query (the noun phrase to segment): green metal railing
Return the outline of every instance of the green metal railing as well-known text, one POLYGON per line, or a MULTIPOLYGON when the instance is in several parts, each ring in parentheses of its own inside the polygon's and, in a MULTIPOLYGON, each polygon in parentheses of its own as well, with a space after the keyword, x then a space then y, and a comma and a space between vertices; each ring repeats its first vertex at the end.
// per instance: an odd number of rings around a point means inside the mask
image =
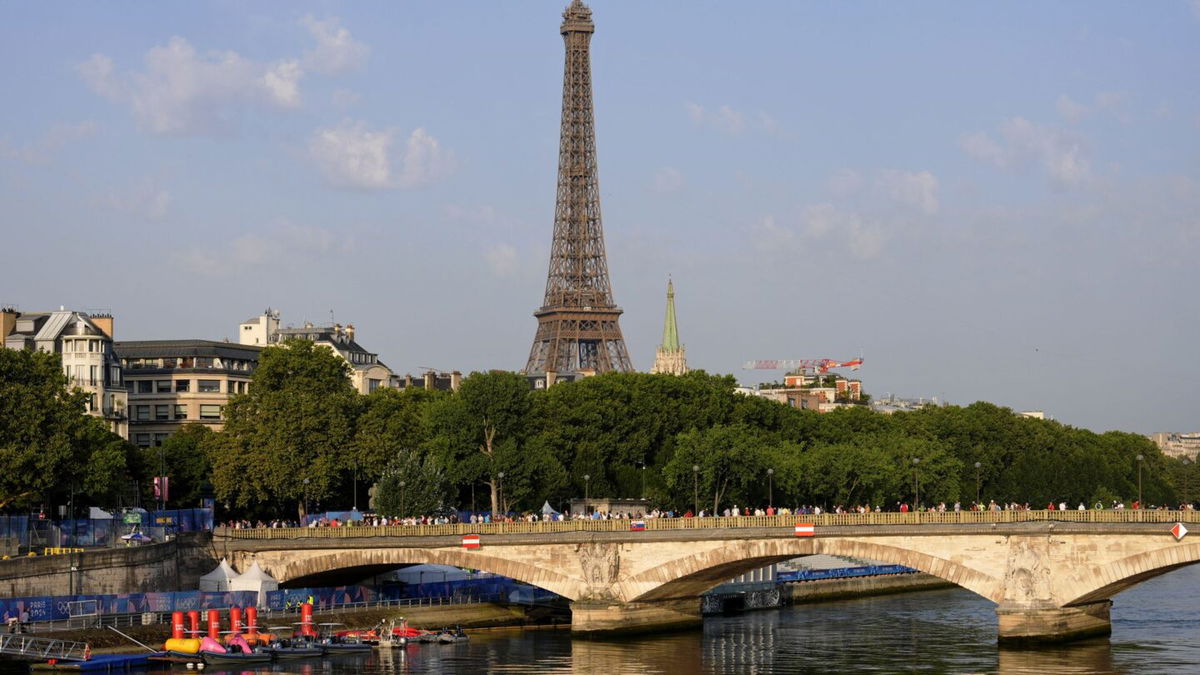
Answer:
MULTIPOLYGON (((645 518, 645 530, 731 529, 740 528, 791 528, 798 523, 811 523, 819 527, 837 526, 1012 523, 1046 521, 1119 524, 1138 523, 1200 523, 1200 511, 1144 510, 1010 510, 1006 511, 919 512, 899 513, 894 512, 833 514, 682 518, 645 518)), ((221 527, 214 529, 215 536, 236 539, 268 539, 444 536, 468 534, 532 534, 566 532, 626 532, 630 530, 630 519, 524 522, 460 523, 436 525, 409 525, 276 528, 256 528, 240 529, 221 527)))

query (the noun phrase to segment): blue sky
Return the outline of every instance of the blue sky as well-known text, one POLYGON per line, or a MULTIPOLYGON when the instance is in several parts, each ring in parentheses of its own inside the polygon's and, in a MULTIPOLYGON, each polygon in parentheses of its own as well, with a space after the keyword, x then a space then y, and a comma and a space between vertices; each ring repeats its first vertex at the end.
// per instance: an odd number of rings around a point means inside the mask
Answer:
MULTIPOLYGON (((1039 409, 1069 425, 1145 432, 1200 430, 1200 320, 1194 295, 1200 278, 1200 2, 827 3, 594 1, 593 61, 602 202, 614 291, 634 365, 648 370, 660 335, 667 275, 675 280, 680 333, 692 366, 756 382, 779 374, 739 370, 745 360, 866 356, 860 375, 868 392, 1039 409)), ((543 294, 552 223, 562 68, 560 14, 566 0, 549 2, 373 3, 307 2, 129 4, 125 3, 0 3, 0 244, 6 251, 0 301, 28 310, 66 307, 113 311, 119 339, 234 337, 238 323, 270 305, 288 322, 354 322, 362 342, 396 370, 522 368, 543 294)))

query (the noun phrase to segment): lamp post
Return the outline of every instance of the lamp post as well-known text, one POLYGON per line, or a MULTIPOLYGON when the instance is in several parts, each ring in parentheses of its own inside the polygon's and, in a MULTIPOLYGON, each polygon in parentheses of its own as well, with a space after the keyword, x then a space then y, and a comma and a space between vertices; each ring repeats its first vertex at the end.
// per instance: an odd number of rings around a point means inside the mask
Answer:
POLYGON ((774 469, 769 467, 767 471, 769 480, 769 507, 773 507, 773 479, 774 469))
POLYGON ((1144 508, 1142 486, 1142 469, 1144 458, 1145 457, 1140 453, 1135 456, 1138 463, 1138 508, 1140 509, 1144 508))
POLYGON ((914 511, 919 510, 920 503, 919 494, 918 467, 920 459, 915 457, 912 459, 913 469, 914 499, 914 511))
POLYGON ((590 474, 584 474, 585 486, 584 516, 590 515, 589 507, 590 489, 590 474))
POLYGON ((697 517, 699 515, 698 502, 698 474, 700 467, 695 463, 692 468, 694 477, 694 513, 697 517))
POLYGON ((974 502, 978 505, 980 505, 981 483, 981 476, 980 472, 981 466, 981 462, 977 461, 973 464, 976 470, 977 478, 977 498, 974 502))
POLYGON ((157 482, 159 501, 159 511, 165 511, 166 492, 165 469, 165 449, 163 444, 159 442, 160 467, 159 476, 157 482))
POLYGON ((642 460, 641 465, 641 479, 642 484, 641 488, 641 498, 646 500, 645 475, 646 477, 645 469, 646 471, 646 462, 642 460))
POLYGON ((503 514, 507 512, 507 510, 503 498, 503 478, 505 477, 505 473, 501 471, 497 475, 499 481, 497 490, 498 494, 498 505, 503 514))
POLYGON ((400 516, 404 518, 406 513, 405 508, 405 493, 406 481, 402 480, 398 484, 400 491, 400 516))
POLYGON ((357 459, 354 463, 353 484, 353 510, 357 512, 357 459))

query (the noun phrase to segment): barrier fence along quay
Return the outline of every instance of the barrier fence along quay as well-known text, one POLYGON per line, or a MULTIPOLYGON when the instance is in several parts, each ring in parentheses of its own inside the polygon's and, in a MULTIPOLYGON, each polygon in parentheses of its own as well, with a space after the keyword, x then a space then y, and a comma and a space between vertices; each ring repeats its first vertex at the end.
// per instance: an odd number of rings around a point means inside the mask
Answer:
POLYGON ((731 529, 742 528, 792 528, 798 522, 811 523, 818 527, 871 525, 986 524, 1033 522, 1059 522, 1111 524, 1158 523, 1200 523, 1200 511, 1154 510, 1017 510, 985 511, 835 513, 713 517, 543 521, 525 522, 458 523, 435 525, 403 525, 369 526, 358 525, 286 528, 238 528, 219 527, 214 530, 214 535, 235 539, 271 539, 446 536, 468 534, 529 534, 567 532, 623 532, 631 530, 631 522, 644 522, 646 530, 731 529))

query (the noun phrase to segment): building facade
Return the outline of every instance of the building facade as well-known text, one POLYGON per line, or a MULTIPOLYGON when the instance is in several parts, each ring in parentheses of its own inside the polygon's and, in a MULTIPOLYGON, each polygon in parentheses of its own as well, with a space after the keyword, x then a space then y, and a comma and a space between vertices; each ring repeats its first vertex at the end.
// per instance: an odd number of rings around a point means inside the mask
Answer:
POLYGON ((204 340, 117 341, 114 346, 128 386, 129 440, 139 447, 158 446, 184 424, 197 423, 205 425, 216 431, 223 428, 223 409, 232 395, 247 393, 262 347, 204 340))
POLYGON ((7 349, 27 349, 59 354, 69 387, 81 389, 87 396, 86 403, 88 414, 103 418, 114 433, 128 439, 127 410, 127 395, 119 362, 114 353, 113 318, 110 314, 87 314, 59 307, 60 311, 24 313, 10 308, 0 309, 0 338, 7 349))
POLYGON ((1171 432, 1161 432, 1150 435, 1150 439, 1160 448, 1165 455, 1178 458, 1187 458, 1192 461, 1196 461, 1200 451, 1200 432, 1185 433, 1171 432))
POLYGON ((384 364, 378 360, 378 355, 368 351, 355 341, 355 327, 350 323, 343 327, 340 323, 324 326, 317 326, 307 321, 302 327, 279 327, 279 313, 268 308, 264 314, 247 320, 239 325, 239 342, 244 345, 276 345, 293 338, 307 340, 330 348, 351 366, 350 379, 355 390, 362 394, 368 394, 382 387, 393 387, 398 386, 393 372, 384 364))
POLYGON ((862 401, 862 384, 860 380, 853 380, 834 373, 814 374, 798 372, 786 375, 782 385, 762 385, 758 389, 738 388, 740 393, 756 395, 799 409, 812 410, 823 413, 851 405, 859 405, 862 401))

